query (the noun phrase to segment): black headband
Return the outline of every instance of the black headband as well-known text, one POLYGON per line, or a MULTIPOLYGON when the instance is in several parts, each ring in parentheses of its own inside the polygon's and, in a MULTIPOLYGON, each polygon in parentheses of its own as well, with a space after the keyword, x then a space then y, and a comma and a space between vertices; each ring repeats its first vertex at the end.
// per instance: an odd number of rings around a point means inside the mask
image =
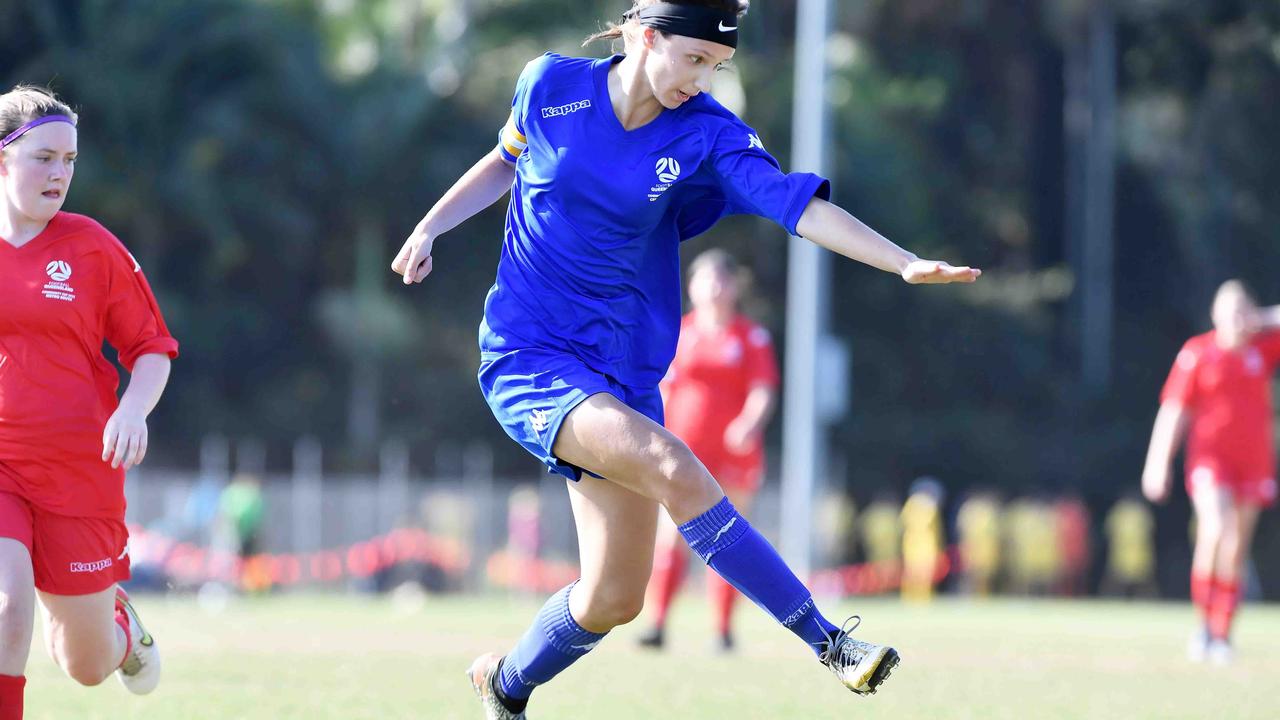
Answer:
POLYGON ((644 26, 682 36, 705 40, 736 48, 738 39, 738 17, 736 12, 695 5, 660 2, 642 8, 630 15, 638 20, 644 26))

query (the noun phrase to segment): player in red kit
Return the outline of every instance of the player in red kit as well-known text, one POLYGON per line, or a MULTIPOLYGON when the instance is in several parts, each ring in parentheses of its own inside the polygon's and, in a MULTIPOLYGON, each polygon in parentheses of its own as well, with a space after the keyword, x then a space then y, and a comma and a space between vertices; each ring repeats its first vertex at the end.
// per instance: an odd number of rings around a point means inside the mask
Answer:
POLYGON ((1179 353, 1163 390, 1143 475, 1143 491, 1152 502, 1163 502, 1169 491, 1171 461, 1183 437, 1189 433, 1185 463, 1187 491, 1193 503, 1197 524, 1191 574, 1191 596, 1202 616, 1204 626, 1193 635, 1188 651, 1190 659, 1227 663, 1232 657, 1230 630, 1241 592, 1242 570, 1261 509, 1274 503, 1277 495, 1270 381, 1280 358, 1280 307, 1258 308, 1241 282, 1232 280, 1220 286, 1212 306, 1213 331, 1189 339, 1179 353))
POLYGON ((124 472, 144 459, 148 441, 146 418, 162 394, 178 345, 168 332, 151 291, 136 261, 114 236, 90 218, 61 211, 73 176, 77 152, 77 117, 68 106, 43 89, 20 86, 0 96, 0 376, 0 720, 20 719, 37 596, 44 610, 48 652, 67 674, 84 685, 96 685, 115 671, 128 689, 140 694, 152 691, 159 679, 159 654, 118 583, 129 578, 128 534, 125 527, 124 472), (119 361, 131 374, 127 390, 117 402, 118 373, 102 352, 104 340, 116 349, 119 361))
MULTIPOLYGON (((746 513, 761 483, 764 466, 762 434, 774 406, 779 376, 769 333, 737 310, 740 291, 737 265, 728 253, 714 248, 697 256, 691 264, 688 291, 693 310, 682 320, 675 359, 661 387, 666 410, 666 428, 684 441, 720 484, 732 503, 746 513)), ((654 609, 654 627, 640 640, 643 645, 656 648, 663 646, 667 613, 687 569, 689 551, 671 522, 660 526, 647 604, 654 609)), ((717 617, 720 649, 732 650, 731 615, 737 591, 715 573, 708 573, 708 593, 717 617)))

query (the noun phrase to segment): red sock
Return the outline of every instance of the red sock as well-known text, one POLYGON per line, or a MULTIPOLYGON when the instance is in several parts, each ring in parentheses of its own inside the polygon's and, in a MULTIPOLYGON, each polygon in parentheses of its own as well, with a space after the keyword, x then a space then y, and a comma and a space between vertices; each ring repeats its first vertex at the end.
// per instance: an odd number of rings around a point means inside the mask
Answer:
POLYGON ((1229 638, 1232 623, 1239 600, 1240 592, 1239 582, 1234 580, 1228 581, 1215 579, 1213 585, 1213 594, 1208 616, 1209 631, 1212 638, 1225 640, 1229 638))
POLYGON ((1200 611, 1202 618, 1207 622, 1213 594, 1213 580, 1212 575, 1200 575, 1193 572, 1191 576, 1191 598, 1193 603, 1200 611))
POLYGON ((714 572, 709 572, 708 577, 708 593, 717 619, 719 632, 723 636, 729 635, 731 628, 731 620, 734 603, 738 595, 738 591, 730 584, 714 572))
POLYGON ((26 682, 25 676, 0 675, 0 720, 22 720, 23 716, 24 690, 26 682))
POLYGON ((118 603, 115 610, 115 615, 114 619, 116 623, 123 631, 125 640, 124 645, 124 652, 117 667, 123 664, 128 657, 131 647, 131 634, 129 618, 122 605, 118 603))
POLYGON ((663 628, 674 596, 682 581, 688 562, 688 551, 682 544, 674 543, 671 547, 659 549, 655 556, 654 568, 649 587, 650 600, 653 604, 655 625, 663 628))

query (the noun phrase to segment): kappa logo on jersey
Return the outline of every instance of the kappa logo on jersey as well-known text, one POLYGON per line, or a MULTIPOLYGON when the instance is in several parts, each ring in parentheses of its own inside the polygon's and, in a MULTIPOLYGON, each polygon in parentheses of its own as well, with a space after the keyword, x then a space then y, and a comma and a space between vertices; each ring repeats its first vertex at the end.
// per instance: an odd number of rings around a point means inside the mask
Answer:
POLYGON ((542 433, 548 427, 549 423, 548 412, 545 410, 532 410, 530 416, 530 422, 533 430, 538 433, 542 433))
POLYGON ((125 251, 128 255, 134 266, 133 270, 135 273, 140 272, 140 265, 136 259, 131 252, 125 251))
POLYGON ((73 301, 75 297, 74 288, 67 283, 72 274, 71 266, 64 260, 53 260, 46 265, 45 269, 50 281, 43 286, 42 294, 47 298, 64 301, 73 301))
POLYGON ((48 263, 46 267, 46 272, 53 281, 63 282, 69 279, 72 273, 71 268, 67 262, 60 260, 55 260, 48 263))
POLYGON ((765 147, 757 134, 749 134, 748 137, 749 145, 748 149, 755 148, 765 152, 765 147))
POLYGON ((650 187, 648 197, 651 202, 655 201, 674 183, 679 179, 681 172, 681 167, 678 161, 672 157, 663 157, 658 160, 655 166, 655 170, 659 183, 650 187))
POLYGON ((585 99, 558 106, 542 108, 542 117, 546 119, 554 117, 565 116, 570 114, 592 106, 591 99, 585 99))

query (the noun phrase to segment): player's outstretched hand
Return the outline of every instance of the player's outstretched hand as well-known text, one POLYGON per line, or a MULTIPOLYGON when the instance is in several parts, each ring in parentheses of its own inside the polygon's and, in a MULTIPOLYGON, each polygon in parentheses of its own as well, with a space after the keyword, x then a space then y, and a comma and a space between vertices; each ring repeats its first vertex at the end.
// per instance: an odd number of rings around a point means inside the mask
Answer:
POLYGON ((420 282, 431 272, 433 264, 431 256, 433 241, 421 228, 416 228, 403 245, 392 264, 393 271, 403 276, 403 281, 406 285, 420 282))
POLYGON ((966 266, 954 267, 945 262, 929 260, 914 260, 902 272, 902 276, 905 281, 912 284, 943 284, 957 282, 970 283, 975 281, 981 274, 981 270, 966 266))
POLYGON ((148 430, 144 416, 123 406, 115 411, 106 423, 103 434, 103 448, 101 459, 110 462, 112 468, 122 467, 126 470, 141 463, 147 453, 148 439, 148 430))

